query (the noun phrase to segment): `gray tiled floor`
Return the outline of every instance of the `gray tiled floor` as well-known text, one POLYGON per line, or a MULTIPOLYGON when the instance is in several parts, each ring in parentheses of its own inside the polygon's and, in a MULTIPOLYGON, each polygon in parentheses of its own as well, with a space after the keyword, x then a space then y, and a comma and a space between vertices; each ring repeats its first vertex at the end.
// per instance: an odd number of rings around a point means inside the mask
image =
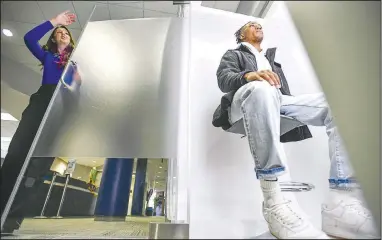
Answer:
POLYGON ((52 219, 25 219, 20 229, 12 236, 1 237, 5 239, 82 239, 96 238, 113 239, 140 238, 144 239, 148 237, 149 223, 152 222, 164 222, 164 217, 127 217, 125 222, 106 222, 94 221, 93 218, 74 218, 52 219))

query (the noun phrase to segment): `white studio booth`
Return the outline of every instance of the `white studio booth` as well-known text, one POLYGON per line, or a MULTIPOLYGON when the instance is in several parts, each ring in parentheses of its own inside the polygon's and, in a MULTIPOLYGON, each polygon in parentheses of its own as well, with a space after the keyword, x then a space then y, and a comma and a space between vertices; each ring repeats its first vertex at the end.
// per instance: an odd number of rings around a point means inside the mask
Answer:
MULTIPOLYGON (((252 238, 267 237, 268 228, 262 214, 261 205, 263 197, 254 170, 254 162, 249 149, 247 138, 212 127, 212 116, 223 94, 217 86, 216 71, 221 58, 226 51, 237 46, 234 34, 240 27, 249 21, 256 21, 263 25, 264 35, 264 47, 277 47, 276 61, 282 64, 292 94, 314 93, 322 91, 318 79, 297 31, 284 3, 275 2, 265 18, 259 19, 244 15, 193 5, 184 12, 184 17, 99 21, 91 18, 83 32, 71 60, 79 67, 83 83, 80 90, 68 91, 64 78, 56 91, 28 157, 41 156, 147 158, 170 158, 167 195, 167 218, 173 223, 189 224, 189 238, 252 238)), ((313 185, 314 189, 310 191, 285 194, 296 199, 315 226, 321 227, 321 203, 328 192, 329 160, 327 137, 324 127, 310 127, 313 138, 283 145, 287 156, 288 173, 281 177, 279 181, 294 181, 313 185)))

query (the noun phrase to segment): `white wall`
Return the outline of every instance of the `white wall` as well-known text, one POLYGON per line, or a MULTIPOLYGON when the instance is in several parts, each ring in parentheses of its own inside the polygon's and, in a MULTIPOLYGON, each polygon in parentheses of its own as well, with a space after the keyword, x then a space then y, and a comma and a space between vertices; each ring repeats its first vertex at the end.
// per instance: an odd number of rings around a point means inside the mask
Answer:
MULTIPOLYGON (((192 30, 190 83, 189 87, 190 101, 189 147, 190 175, 190 238, 251 238, 259 235, 267 230, 261 211, 262 194, 254 170, 254 163, 249 150, 247 139, 241 139, 239 135, 226 133, 220 129, 214 128, 211 123, 213 112, 220 102, 222 94, 218 87, 215 73, 221 58, 225 51, 236 46, 234 32, 241 26, 253 18, 246 16, 204 8, 192 12, 192 30)), ((309 193, 296 193, 298 199, 307 214, 313 216, 312 220, 319 228, 320 222, 319 215, 320 203, 327 188, 327 181, 329 165, 327 139, 324 129, 311 128, 314 138, 302 142, 285 144, 285 148, 288 158, 288 162, 293 180, 312 183, 316 185, 317 189, 309 193)), ((278 47, 276 60, 282 63, 293 94, 320 92, 319 85, 305 52, 287 15, 283 14, 283 6, 275 3, 276 8, 270 11, 271 16, 277 14, 278 18, 270 17, 264 25, 266 45, 278 47)), ((279 180, 287 180, 291 177, 287 174, 279 180)), ((258 23, 263 23, 262 19, 258 19, 258 23)), ((294 194, 286 194, 292 198, 294 194)))
POLYGON ((190 238, 247 238, 256 236, 266 230, 261 213, 261 194, 254 170, 254 164, 248 146, 247 139, 241 139, 239 135, 230 134, 213 127, 211 122, 213 113, 218 105, 223 94, 217 86, 216 71, 222 56, 227 49, 236 47, 234 32, 252 18, 245 16, 208 8, 201 7, 196 11, 192 11, 191 52, 191 58, 189 92, 190 97, 189 124, 189 141, 190 185, 190 238))

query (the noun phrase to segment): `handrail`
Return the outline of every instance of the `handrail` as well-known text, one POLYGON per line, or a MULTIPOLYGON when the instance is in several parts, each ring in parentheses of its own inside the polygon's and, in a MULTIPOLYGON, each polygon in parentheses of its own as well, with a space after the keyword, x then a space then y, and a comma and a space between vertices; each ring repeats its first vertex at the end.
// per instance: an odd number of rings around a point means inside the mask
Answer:
POLYGON ((75 66, 76 68, 77 64, 75 61, 71 60, 69 60, 68 65, 64 70, 64 71, 60 78, 60 82, 64 85, 64 87, 68 89, 73 90, 73 87, 69 85, 64 81, 64 77, 65 77, 68 70, 71 66, 72 64, 74 68, 75 66))

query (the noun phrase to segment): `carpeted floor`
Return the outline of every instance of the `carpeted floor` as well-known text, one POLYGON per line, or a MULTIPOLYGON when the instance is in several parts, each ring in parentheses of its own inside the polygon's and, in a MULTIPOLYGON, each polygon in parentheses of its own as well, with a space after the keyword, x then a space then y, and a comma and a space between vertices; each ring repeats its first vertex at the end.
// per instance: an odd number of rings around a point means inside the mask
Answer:
POLYGON ((144 239, 148 238, 149 230, 149 222, 163 222, 165 221, 164 217, 127 217, 125 222, 104 222, 96 221, 92 218, 74 218, 52 219, 25 219, 19 230, 15 232, 13 236, 2 236, 3 239, 81 239, 86 239, 93 238, 100 239, 104 238, 111 239, 123 239, 130 238, 135 239, 140 238, 144 239))

